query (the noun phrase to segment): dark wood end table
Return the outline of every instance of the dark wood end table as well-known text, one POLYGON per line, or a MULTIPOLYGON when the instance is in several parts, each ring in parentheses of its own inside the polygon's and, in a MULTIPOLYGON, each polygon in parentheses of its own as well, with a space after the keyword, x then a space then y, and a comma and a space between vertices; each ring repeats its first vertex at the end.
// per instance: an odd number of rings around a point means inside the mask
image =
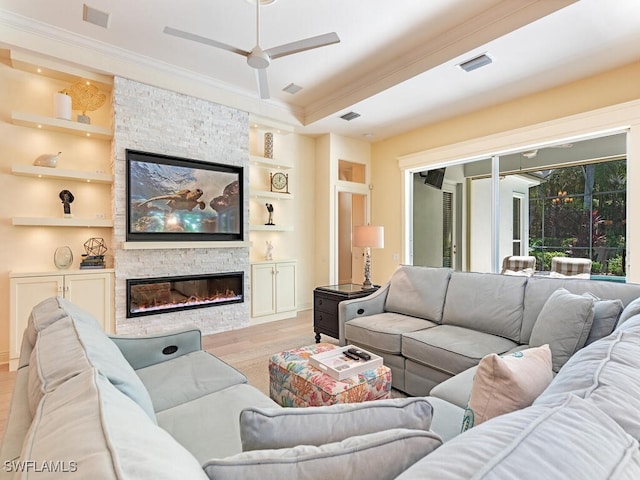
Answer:
POLYGON ((338 304, 342 301, 363 297, 369 295, 377 290, 379 286, 364 290, 361 284, 344 283, 333 285, 316 287, 314 290, 314 325, 315 339, 316 343, 320 342, 320 335, 324 334, 334 338, 339 338, 338 309, 338 304))

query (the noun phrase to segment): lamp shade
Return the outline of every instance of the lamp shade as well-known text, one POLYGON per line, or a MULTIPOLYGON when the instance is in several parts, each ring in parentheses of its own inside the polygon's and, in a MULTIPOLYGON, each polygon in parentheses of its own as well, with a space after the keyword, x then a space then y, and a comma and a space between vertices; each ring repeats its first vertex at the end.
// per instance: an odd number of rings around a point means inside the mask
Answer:
POLYGON ((355 226, 353 232, 353 245, 357 247, 382 248, 384 247, 384 227, 380 226, 362 225, 364 226, 355 226))

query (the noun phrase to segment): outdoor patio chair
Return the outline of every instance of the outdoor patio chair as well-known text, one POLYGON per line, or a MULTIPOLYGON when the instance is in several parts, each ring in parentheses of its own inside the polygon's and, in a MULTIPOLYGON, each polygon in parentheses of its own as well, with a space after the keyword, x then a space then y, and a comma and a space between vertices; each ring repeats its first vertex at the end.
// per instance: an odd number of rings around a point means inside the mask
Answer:
POLYGON ((535 256, 508 256, 503 259, 501 274, 508 275, 531 276, 535 273, 536 260, 535 256))
POLYGON ((552 260, 550 276, 560 278, 584 278, 589 279, 591 270, 592 262, 590 259, 582 258, 553 257, 552 260))

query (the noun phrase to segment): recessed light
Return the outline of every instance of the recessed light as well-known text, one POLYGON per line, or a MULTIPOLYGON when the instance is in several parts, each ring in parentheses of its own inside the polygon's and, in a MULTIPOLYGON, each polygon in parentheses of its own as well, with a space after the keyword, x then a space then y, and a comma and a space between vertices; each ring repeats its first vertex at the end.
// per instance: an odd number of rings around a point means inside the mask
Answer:
POLYGON ((458 64, 458 67, 467 72, 470 72, 477 69, 487 65, 491 64, 493 60, 488 54, 484 53, 473 58, 462 63, 458 64))

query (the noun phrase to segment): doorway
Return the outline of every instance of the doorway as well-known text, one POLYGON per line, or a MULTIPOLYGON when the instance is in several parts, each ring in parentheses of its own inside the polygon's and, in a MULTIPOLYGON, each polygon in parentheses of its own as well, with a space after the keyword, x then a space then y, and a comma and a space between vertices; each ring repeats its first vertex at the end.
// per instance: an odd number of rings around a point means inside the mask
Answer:
POLYGON ((435 267, 445 267, 460 269, 460 258, 458 254, 458 246, 461 242, 460 236, 462 229, 462 218, 457 201, 458 193, 458 184, 453 182, 445 182, 441 180, 436 186, 423 171, 414 174, 413 195, 412 264, 417 265, 435 267))
POLYGON ((339 191, 338 197, 338 283, 362 283, 363 261, 361 252, 356 252, 352 245, 352 234, 354 225, 366 225, 366 203, 367 195, 344 191, 339 191))

